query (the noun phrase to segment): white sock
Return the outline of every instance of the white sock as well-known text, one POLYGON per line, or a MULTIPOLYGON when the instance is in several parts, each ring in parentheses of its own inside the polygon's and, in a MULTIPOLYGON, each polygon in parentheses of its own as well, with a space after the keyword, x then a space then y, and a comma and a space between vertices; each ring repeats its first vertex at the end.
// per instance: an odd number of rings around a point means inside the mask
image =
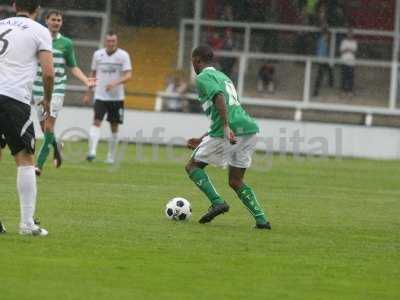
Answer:
POLYGON ((34 226, 34 217, 36 205, 37 188, 35 170, 34 166, 25 166, 23 167, 18 167, 17 172, 17 189, 19 196, 20 202, 21 220, 21 224, 25 226, 34 226))
POLYGON ((98 143, 100 138, 100 128, 96 126, 93 125, 90 130, 89 137, 89 155, 94 156, 96 156, 98 143))
POLYGON ((118 144, 118 134, 113 132, 109 140, 109 147, 108 156, 108 160, 114 161, 115 160, 116 152, 118 144))

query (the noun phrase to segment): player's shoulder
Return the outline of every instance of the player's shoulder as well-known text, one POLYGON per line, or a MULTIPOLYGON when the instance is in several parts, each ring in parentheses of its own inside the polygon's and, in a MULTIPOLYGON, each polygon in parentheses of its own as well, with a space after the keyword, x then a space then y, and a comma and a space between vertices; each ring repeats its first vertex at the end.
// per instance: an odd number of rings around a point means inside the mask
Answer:
POLYGON ((102 49, 99 49, 94 52, 94 56, 96 57, 100 57, 106 54, 106 52, 105 48, 100 48, 102 49))
POLYGON ((219 76, 219 74, 220 72, 216 70, 216 69, 212 67, 208 67, 208 68, 203 69, 201 73, 197 75, 196 80, 200 81, 201 82, 212 80, 219 76))
POLYGON ((130 57, 130 55, 126 50, 119 48, 118 47, 118 51, 117 49, 119 55, 125 57, 130 57))
POLYGON ((73 44, 73 43, 72 39, 61 34, 60 33, 60 37, 59 38, 61 42, 62 40, 62 43, 68 46, 72 46, 73 44))
POLYGON ((26 18, 25 23, 26 21, 28 25, 29 24, 34 31, 39 32, 46 35, 50 36, 50 33, 47 27, 46 27, 40 23, 29 18, 26 18))

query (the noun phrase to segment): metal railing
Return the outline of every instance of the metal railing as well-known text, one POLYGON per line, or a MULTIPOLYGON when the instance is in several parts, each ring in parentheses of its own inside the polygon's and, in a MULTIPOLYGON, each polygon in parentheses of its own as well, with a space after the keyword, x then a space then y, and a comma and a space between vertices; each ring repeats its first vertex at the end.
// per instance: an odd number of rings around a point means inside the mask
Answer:
MULTIPOLYGON (((355 29, 354 34, 358 35, 369 36, 388 37, 393 39, 393 51, 392 60, 388 61, 365 59, 357 59, 354 66, 363 66, 391 69, 390 96, 387 107, 383 108, 371 106, 362 106, 338 104, 330 104, 315 102, 310 99, 312 64, 317 63, 327 63, 331 65, 339 64, 343 64, 342 60, 335 57, 335 53, 338 35, 346 32, 346 28, 329 28, 331 35, 329 58, 324 59, 313 56, 279 54, 263 53, 255 53, 250 51, 252 30, 264 30, 302 32, 319 32, 321 28, 310 26, 301 26, 293 25, 271 24, 216 21, 193 19, 182 19, 180 25, 179 50, 177 67, 181 70, 184 66, 185 50, 187 46, 186 38, 187 28, 189 26, 193 27, 193 39, 192 44, 194 47, 200 43, 200 27, 202 26, 243 29, 244 35, 243 50, 239 51, 216 51, 216 56, 221 57, 235 57, 238 61, 238 74, 237 87, 238 93, 242 100, 242 103, 256 105, 276 107, 292 108, 297 111, 295 119, 301 120, 302 110, 307 109, 316 109, 326 111, 361 113, 366 114, 367 126, 372 120, 372 115, 377 114, 400 115, 400 110, 396 106, 397 99, 398 61, 399 43, 398 32, 374 30, 365 30, 355 29), (245 97, 244 92, 245 74, 250 59, 261 59, 288 62, 300 62, 305 63, 304 80, 304 85, 302 99, 290 100, 280 100, 265 98, 245 97)), ((398 16, 395 23, 398 24, 398 16)))

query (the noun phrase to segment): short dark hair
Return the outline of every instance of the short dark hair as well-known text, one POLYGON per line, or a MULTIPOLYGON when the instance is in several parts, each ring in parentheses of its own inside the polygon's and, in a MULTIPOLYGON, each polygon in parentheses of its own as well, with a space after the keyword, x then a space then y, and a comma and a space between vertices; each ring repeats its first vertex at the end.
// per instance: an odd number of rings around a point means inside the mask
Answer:
POLYGON ((201 61, 205 63, 212 63, 214 58, 214 54, 213 51, 211 47, 207 45, 202 45, 193 50, 192 55, 192 57, 196 57, 200 58, 201 61))
POLYGON ((40 0, 14 0, 15 5, 17 12, 24 11, 28 12, 31 14, 35 12, 40 6, 40 0))
POLYGON ((61 16, 61 17, 63 16, 63 12, 59 10, 53 9, 51 10, 49 10, 46 14, 46 19, 50 18, 53 15, 57 16, 61 16))
POLYGON ((115 36, 113 35, 117 36, 116 32, 112 30, 110 30, 107 32, 107 36, 115 36))

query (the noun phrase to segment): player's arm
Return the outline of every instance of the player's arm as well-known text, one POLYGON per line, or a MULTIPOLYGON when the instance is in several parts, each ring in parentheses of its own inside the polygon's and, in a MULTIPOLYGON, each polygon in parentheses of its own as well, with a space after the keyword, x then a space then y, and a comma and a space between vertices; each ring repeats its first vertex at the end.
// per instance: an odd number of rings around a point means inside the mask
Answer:
POLYGON ((228 121, 228 117, 227 108, 225 102, 225 98, 223 94, 219 92, 213 99, 214 104, 223 122, 224 134, 225 139, 229 140, 230 144, 236 144, 236 138, 232 130, 230 129, 228 121))
POLYGON ((124 71, 122 77, 119 79, 108 84, 106 88, 107 92, 111 91, 113 89, 119 85, 124 84, 129 81, 132 77, 132 71, 130 70, 126 70, 128 71, 124 71))
POLYGON ((197 148, 204 138, 208 136, 209 134, 208 132, 206 133, 201 137, 199 138, 192 138, 188 140, 186 145, 188 148, 193 150, 197 148))
POLYGON ((42 76, 44 92, 43 105, 44 110, 45 118, 49 115, 50 107, 50 102, 52 98, 53 89, 54 83, 54 70, 53 55, 51 51, 40 51, 38 55, 40 64, 42 69, 42 76))
POLYGON ((95 86, 96 82, 95 77, 92 77, 88 78, 82 71, 79 67, 72 67, 71 70, 72 75, 83 83, 86 87, 91 88, 95 86))
MULTIPOLYGON (((83 97, 83 103, 88 105, 93 96, 93 90, 94 86, 88 86, 88 88, 85 93, 83 97)), ((90 76, 94 81, 95 83, 97 79, 97 74, 96 70, 92 70, 90 76)))

